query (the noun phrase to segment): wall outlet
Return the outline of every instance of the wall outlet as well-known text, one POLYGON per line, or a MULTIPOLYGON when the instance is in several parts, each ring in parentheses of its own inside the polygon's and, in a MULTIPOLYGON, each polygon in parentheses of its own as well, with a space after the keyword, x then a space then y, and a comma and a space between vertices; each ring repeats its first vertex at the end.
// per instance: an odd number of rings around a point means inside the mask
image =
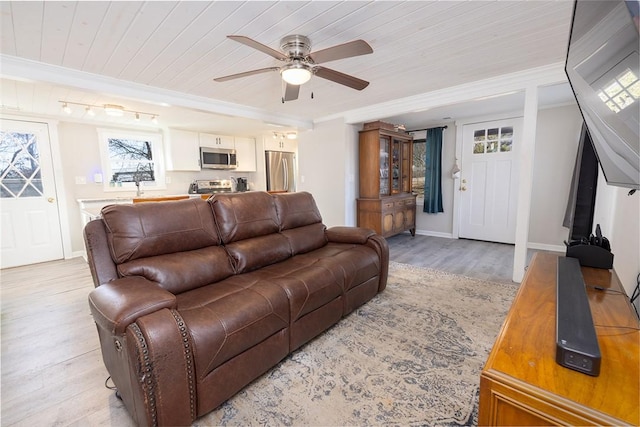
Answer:
POLYGON ((75 183, 78 185, 82 185, 86 184, 86 177, 82 176, 76 176, 75 179, 75 183))
POLYGON ((94 183, 101 183, 103 182, 103 178, 102 174, 98 173, 97 173, 93 175, 94 183))
POLYGON ((170 176, 165 176, 165 183, 167 184, 171 184, 172 181, 170 176))

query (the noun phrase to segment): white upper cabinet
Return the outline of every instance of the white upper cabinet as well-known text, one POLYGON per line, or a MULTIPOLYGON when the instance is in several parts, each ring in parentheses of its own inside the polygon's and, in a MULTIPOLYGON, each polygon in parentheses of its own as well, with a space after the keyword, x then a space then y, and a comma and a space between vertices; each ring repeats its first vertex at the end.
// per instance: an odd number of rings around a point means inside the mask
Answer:
POLYGON ((205 147, 221 148, 230 149, 234 149, 235 147, 234 137, 232 136, 218 135, 214 134, 200 133, 199 136, 200 140, 199 145, 205 147))
POLYGON ((297 152, 297 141, 285 138, 274 138, 266 137, 264 140, 264 144, 265 150, 270 151, 297 152))
POLYGON ((238 163, 238 168, 232 171, 245 172, 255 172, 257 163, 256 160, 256 143, 255 138, 226 136, 174 129, 169 129, 165 146, 166 169, 170 171, 200 171, 200 147, 235 149, 238 163))
POLYGON ((200 171, 199 150, 199 137, 197 132, 173 129, 169 129, 167 140, 165 144, 165 149, 166 169, 170 171, 200 171))
POLYGON ((235 137, 235 146, 238 166, 236 171, 241 172, 256 172, 256 143, 254 138, 235 137))

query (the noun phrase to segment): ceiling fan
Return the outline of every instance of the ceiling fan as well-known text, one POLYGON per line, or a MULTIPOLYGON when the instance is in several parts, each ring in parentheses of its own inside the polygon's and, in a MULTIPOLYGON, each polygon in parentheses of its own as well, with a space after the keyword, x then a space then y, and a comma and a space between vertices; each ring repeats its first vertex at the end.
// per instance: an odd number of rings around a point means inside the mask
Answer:
POLYGON ((258 50, 285 63, 279 67, 268 67, 215 78, 214 81, 221 82, 267 72, 279 71, 286 85, 282 102, 298 99, 300 85, 304 84, 314 75, 361 91, 368 86, 369 82, 322 66, 317 64, 372 53, 373 49, 368 43, 362 40, 357 40, 320 50, 315 52, 311 52, 311 43, 308 37, 300 35, 290 35, 281 39, 281 51, 276 50, 245 36, 229 35, 228 38, 258 50))

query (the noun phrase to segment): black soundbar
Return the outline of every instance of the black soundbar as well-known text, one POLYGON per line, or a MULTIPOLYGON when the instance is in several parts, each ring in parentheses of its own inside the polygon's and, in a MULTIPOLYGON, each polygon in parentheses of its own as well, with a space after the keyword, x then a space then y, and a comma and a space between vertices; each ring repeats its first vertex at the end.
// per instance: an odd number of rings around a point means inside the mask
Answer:
POLYGON ((598 376, 600 371, 601 355, 589 304, 586 289, 579 262, 576 258, 564 257, 559 257, 557 265, 557 295, 556 318, 556 362, 563 366, 593 376, 598 376))

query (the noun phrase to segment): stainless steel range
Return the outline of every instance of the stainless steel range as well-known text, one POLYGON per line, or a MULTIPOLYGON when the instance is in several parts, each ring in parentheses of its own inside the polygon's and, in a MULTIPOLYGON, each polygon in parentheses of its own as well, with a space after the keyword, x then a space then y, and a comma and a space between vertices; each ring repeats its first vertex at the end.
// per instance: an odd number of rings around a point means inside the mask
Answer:
POLYGON ((227 179, 214 179, 212 180, 194 180, 191 184, 189 188, 189 194, 205 194, 233 192, 233 185, 231 180, 227 179))

